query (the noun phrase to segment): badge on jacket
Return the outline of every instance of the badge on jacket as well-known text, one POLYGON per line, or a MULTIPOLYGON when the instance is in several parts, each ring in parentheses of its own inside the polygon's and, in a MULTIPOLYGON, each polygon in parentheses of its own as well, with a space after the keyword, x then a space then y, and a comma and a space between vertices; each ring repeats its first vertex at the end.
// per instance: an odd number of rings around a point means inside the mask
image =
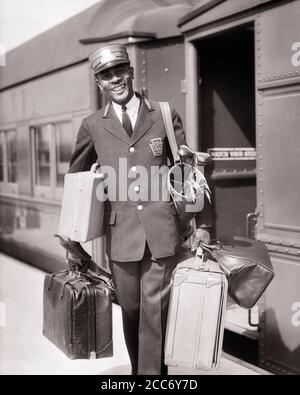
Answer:
POLYGON ((151 139, 151 143, 150 146, 153 153, 155 157, 162 156, 163 154, 163 143, 162 138, 154 138, 156 139, 151 139))

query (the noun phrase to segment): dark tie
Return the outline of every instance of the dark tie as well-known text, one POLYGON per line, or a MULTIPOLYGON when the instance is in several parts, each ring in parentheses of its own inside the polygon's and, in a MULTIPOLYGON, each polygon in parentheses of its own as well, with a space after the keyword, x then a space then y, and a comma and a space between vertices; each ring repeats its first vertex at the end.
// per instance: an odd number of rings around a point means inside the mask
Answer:
POLYGON ((132 126, 130 118, 126 110, 127 110, 127 108, 124 104, 122 107, 122 124, 124 128, 129 136, 130 138, 132 134, 132 126))

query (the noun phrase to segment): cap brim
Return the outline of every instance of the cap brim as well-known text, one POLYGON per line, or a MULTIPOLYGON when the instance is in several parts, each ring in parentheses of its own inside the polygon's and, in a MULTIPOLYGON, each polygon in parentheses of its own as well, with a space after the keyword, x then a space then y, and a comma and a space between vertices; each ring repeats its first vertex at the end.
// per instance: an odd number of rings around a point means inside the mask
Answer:
POLYGON ((110 62, 103 65, 94 71, 94 74, 97 74, 102 72, 103 71, 113 67, 120 64, 128 64, 131 62, 128 60, 116 60, 111 62, 110 62))

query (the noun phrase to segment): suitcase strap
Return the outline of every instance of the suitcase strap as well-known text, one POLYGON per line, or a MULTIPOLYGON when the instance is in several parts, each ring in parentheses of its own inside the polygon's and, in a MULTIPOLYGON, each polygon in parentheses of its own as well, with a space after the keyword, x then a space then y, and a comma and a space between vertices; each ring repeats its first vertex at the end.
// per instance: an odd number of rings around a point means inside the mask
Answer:
POLYGON ((96 297, 95 290, 93 286, 89 286, 89 284, 85 284, 86 294, 87 292, 88 310, 88 349, 89 357, 96 357, 96 297))

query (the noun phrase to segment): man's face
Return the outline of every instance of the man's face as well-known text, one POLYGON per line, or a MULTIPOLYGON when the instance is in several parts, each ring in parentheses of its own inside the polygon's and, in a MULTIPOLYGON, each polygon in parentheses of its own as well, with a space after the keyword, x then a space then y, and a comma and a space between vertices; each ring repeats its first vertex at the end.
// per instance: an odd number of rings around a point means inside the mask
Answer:
POLYGON ((107 69, 97 75, 97 81, 100 87, 101 87, 108 97, 108 99, 120 105, 124 105, 128 103, 132 97, 134 93, 133 86, 134 72, 133 68, 126 64, 121 64, 107 69))

